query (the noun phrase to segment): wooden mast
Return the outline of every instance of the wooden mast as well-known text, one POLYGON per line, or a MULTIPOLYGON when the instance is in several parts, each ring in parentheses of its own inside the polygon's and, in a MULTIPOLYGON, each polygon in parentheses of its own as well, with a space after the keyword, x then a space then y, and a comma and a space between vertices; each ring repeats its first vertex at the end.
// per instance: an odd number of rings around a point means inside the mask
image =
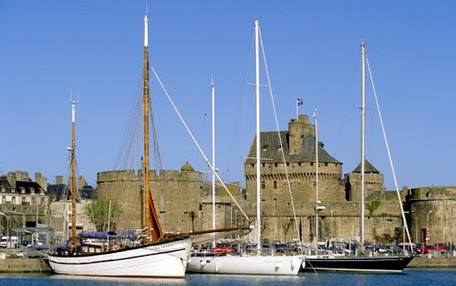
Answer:
POLYGON ((149 66, 148 43, 148 15, 146 14, 144 18, 144 75, 143 92, 144 126, 144 145, 143 164, 144 186, 144 200, 145 204, 143 220, 145 219, 145 223, 143 223, 143 227, 147 227, 147 231, 148 241, 155 242, 161 238, 163 234, 158 220, 158 216, 155 209, 151 192, 150 187, 149 160, 149 66))
POLYGON ((71 221, 71 252, 75 251, 77 246, 76 223, 76 191, 77 193, 76 186, 76 160, 75 151, 76 147, 75 132, 75 116, 76 110, 75 106, 76 104, 74 100, 72 102, 72 129, 71 152, 71 206, 72 204, 71 213, 72 214, 71 221))

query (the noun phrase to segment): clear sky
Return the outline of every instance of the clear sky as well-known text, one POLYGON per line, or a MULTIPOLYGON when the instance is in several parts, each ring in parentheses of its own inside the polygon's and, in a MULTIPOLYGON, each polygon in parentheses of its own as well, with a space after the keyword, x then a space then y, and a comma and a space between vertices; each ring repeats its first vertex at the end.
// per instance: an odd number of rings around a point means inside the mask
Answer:
MULTIPOLYGON (((365 41, 399 184, 414 187, 434 185, 456 185, 456 131, 456 1, 429 1, 273 1, 221 0, 189 1, 162 0, 152 1, 39 1, 1 0, 0 5, 0 121, 2 128, 0 144, 0 174, 15 170, 28 171, 31 177, 39 170, 52 184, 56 175, 68 176, 71 116, 70 95, 79 99, 77 110, 77 141, 78 173, 95 185, 97 172, 113 170, 128 126, 131 110, 141 86, 143 51, 143 19, 147 3, 150 17, 150 60, 205 152, 210 157, 211 120, 210 83, 212 76, 216 84, 217 165, 225 181, 241 181, 244 186, 243 161, 254 135, 253 87, 244 83, 253 81, 252 37, 254 20, 259 18, 266 57, 281 129, 287 129, 289 120, 296 115, 296 97, 304 99, 299 111, 310 116, 316 107, 319 112, 319 137, 328 153, 343 163, 343 173, 349 173, 359 164, 360 42, 365 41)), ((188 160, 197 170, 208 171, 206 165, 155 81, 151 80, 163 169, 179 169, 188 160)), ((393 186, 373 100, 367 100, 367 159, 384 174, 387 188, 392 190, 393 186)), ((275 130, 266 88, 262 88, 263 130, 275 130)))

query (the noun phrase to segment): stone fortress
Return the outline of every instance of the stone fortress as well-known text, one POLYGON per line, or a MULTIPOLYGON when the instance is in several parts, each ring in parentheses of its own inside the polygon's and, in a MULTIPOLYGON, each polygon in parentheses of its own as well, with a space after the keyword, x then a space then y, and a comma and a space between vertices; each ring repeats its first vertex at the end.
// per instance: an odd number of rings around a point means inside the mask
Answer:
MULTIPOLYGON (((310 123, 307 116, 301 115, 290 121, 288 130, 280 132, 282 146, 276 132, 261 132, 261 184, 262 226, 263 238, 272 241, 291 241, 300 237, 307 242, 311 241, 315 233, 316 185, 315 147, 315 126, 310 123), (288 177, 297 219, 297 224, 294 220, 285 166, 288 171, 288 177), (282 149, 285 155, 285 164, 282 158, 282 149)), ((194 170, 189 163, 185 163, 179 171, 164 170, 158 175, 151 171, 151 186, 157 211, 165 232, 185 232, 212 229, 212 209, 211 186, 209 182, 204 181, 203 173, 194 170)), ((342 163, 327 153, 322 142, 318 142, 318 153, 319 201, 318 208, 319 242, 335 238, 359 237, 360 219, 360 189, 361 175, 359 166, 350 173, 342 175, 342 163)), ((454 241, 456 236, 454 222, 455 214, 451 206, 455 206, 456 187, 434 187, 411 189, 404 187, 401 192, 401 197, 413 242, 424 242, 427 237, 430 243, 454 241), (428 210, 432 211, 428 218, 428 210)), ((403 232, 403 222, 396 192, 386 191, 383 184, 383 176, 370 162, 366 161, 365 168, 365 240, 369 242, 397 238, 403 232)), ((98 200, 115 200, 120 204, 123 211, 123 218, 118 217, 117 229, 140 228, 141 186, 141 174, 131 170, 99 172, 97 179, 97 192, 98 200)), ((255 221, 256 213, 256 161, 247 158, 244 164, 246 190, 241 189, 240 183, 230 183, 229 188, 251 221, 255 221)), ((225 190, 217 184, 216 193, 216 220, 217 228, 223 228, 246 225, 246 220, 225 190)), ((247 157, 252 158, 256 156, 254 137, 247 157)))
MULTIPOLYGON (((315 148, 317 147, 319 160, 318 172, 319 192, 318 212, 319 242, 335 238, 359 237, 360 215, 360 165, 348 174, 342 174, 342 164, 325 150, 322 141, 315 145, 315 127, 304 114, 289 122, 288 130, 279 132, 282 144, 278 139, 278 132, 261 132, 261 158, 262 226, 263 238, 272 241, 291 241, 300 237, 306 242, 312 241, 315 234, 316 184, 315 148), (293 205, 296 213, 296 223, 293 214, 293 205), (288 172, 289 184, 286 177, 285 166, 288 172), (293 203, 290 197, 290 190, 293 197, 293 203), (282 156, 284 150, 285 164, 282 156)), ((48 184, 47 179, 36 173, 34 183, 25 172, 16 171, 2 177, 0 181, 2 196, 0 203, 0 212, 7 214, 10 220, 8 226, 5 219, 0 217, 0 225, 5 236, 5 229, 20 226, 22 213, 27 225, 48 225, 55 231, 56 241, 63 241, 70 226, 70 207, 63 197, 70 195, 62 177, 56 177, 56 184, 48 184)), ((212 229, 212 187, 210 182, 205 181, 203 172, 195 171, 189 163, 185 163, 180 170, 162 170, 159 174, 151 170, 151 187, 156 207, 164 232, 186 232, 212 229)), ((438 187, 433 186, 410 189, 403 187, 400 195, 413 242, 443 243, 454 242, 456 237, 455 219, 456 187, 438 187)), ((383 175, 367 160, 365 167, 365 242, 371 242, 398 238, 402 233, 403 222, 396 192, 384 190, 383 175)), ((118 170, 97 173, 96 200, 117 202, 122 212, 114 218, 114 228, 119 229, 137 229, 141 228, 142 178, 140 171, 130 170, 118 170)), ((228 184, 228 188, 253 223, 256 219, 256 160, 246 159, 244 166, 246 189, 238 182, 228 184)), ((216 190, 216 228, 227 228, 237 226, 246 226, 248 223, 226 191, 217 183, 216 190)), ((92 202, 90 194, 91 190, 83 178, 78 178, 79 193, 86 194, 80 198, 77 205, 77 229, 91 231, 96 230, 84 213, 84 206, 92 202)), ((254 137, 247 158, 256 157, 254 137)))

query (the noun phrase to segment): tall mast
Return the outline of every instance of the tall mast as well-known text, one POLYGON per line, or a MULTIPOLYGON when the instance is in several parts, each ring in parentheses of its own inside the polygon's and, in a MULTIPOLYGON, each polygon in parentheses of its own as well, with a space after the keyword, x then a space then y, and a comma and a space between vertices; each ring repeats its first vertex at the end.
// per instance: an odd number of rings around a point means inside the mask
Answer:
MULTIPOLYGON (((216 229, 215 206, 215 178, 216 180, 215 171, 215 118, 215 86, 213 80, 214 79, 211 79, 211 83, 212 113, 212 169, 213 167, 212 176, 212 226, 214 230, 216 229)), ((215 234, 214 232, 213 247, 217 246, 216 245, 215 238, 215 234)))
POLYGON ((365 189, 365 44, 363 41, 361 44, 362 63, 361 68, 362 75, 361 76, 361 196, 360 209, 361 207, 360 216, 360 243, 362 247, 364 244, 364 227, 365 229, 364 220, 364 199, 365 193, 364 195, 365 189))
POLYGON ((315 209, 315 235, 316 247, 316 251, 318 254, 318 250, 319 228, 318 220, 319 202, 319 166, 318 147, 319 149, 318 142, 318 122, 317 109, 315 109, 313 114, 315 125, 315 162, 316 166, 315 168, 316 176, 315 174, 316 185, 315 194, 316 192, 315 209))
POLYGON ((142 228, 147 227, 148 236, 151 241, 155 242, 161 238, 162 234, 161 229, 153 202, 150 186, 149 159, 149 66, 148 43, 148 16, 147 13, 144 17, 144 72, 143 95, 143 103, 144 115, 143 119, 144 129, 144 145, 143 164, 144 186, 144 204, 145 206, 143 214, 143 221, 142 228))
POLYGON ((71 203, 72 207, 71 212, 72 216, 71 220, 72 224, 71 229, 71 239, 72 251, 76 250, 77 243, 76 228, 76 191, 77 193, 76 186, 76 158, 75 154, 76 150, 75 127, 76 103, 73 99, 72 104, 72 128, 71 151, 71 203))
POLYGON ((255 78, 256 102, 256 175, 257 207, 257 251, 259 255, 261 251, 261 211, 260 207, 261 203, 260 182, 261 179, 260 174, 260 121, 260 100, 259 63, 259 23, 256 19, 254 23, 255 27, 255 69, 256 73, 255 78))

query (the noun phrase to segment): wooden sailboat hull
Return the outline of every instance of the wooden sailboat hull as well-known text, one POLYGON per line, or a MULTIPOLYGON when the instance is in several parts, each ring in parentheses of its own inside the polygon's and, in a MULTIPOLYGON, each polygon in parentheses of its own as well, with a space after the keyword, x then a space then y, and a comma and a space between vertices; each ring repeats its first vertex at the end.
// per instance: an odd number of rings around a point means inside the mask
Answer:
POLYGON ((191 257, 187 266, 187 272, 198 273, 221 274, 259 275, 297 275, 302 263, 302 256, 266 256, 262 255, 254 256, 228 255, 221 255, 200 256, 193 256, 191 257))
POLYGON ((307 256, 305 259, 305 267, 302 271, 330 271, 353 272, 358 272, 399 273, 403 271, 413 258, 413 256, 376 256, 370 257, 330 256, 318 256, 307 256))
POLYGON ((177 239, 173 241, 141 246, 122 250, 83 255, 63 256, 49 254, 48 259, 51 269, 58 274, 111 277, 146 277, 177 278, 184 277, 191 248, 191 239, 186 238, 184 239, 177 239))

